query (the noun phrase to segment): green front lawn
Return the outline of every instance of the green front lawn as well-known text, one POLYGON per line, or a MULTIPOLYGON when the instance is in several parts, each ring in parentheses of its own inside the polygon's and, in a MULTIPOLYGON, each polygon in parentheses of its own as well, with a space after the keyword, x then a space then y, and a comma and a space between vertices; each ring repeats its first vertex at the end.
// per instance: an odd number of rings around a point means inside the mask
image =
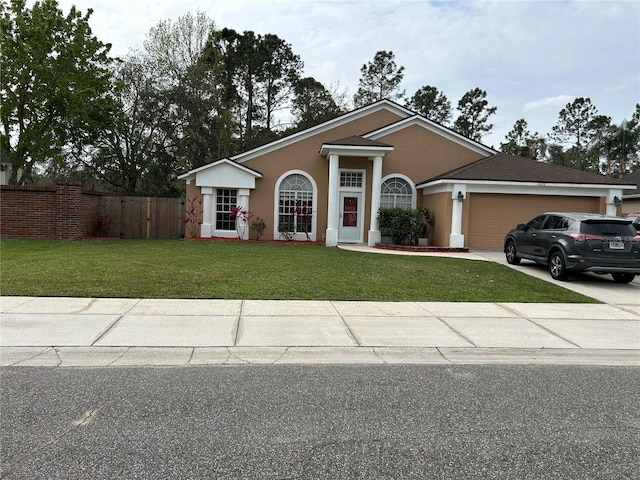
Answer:
POLYGON ((1 240, 0 245, 0 291, 2 295, 161 298, 288 299, 396 301, 547 302, 595 302, 595 300, 491 262, 438 257, 404 256, 354 252, 319 246, 289 244, 166 240, 117 240, 72 242, 28 240, 1 240))

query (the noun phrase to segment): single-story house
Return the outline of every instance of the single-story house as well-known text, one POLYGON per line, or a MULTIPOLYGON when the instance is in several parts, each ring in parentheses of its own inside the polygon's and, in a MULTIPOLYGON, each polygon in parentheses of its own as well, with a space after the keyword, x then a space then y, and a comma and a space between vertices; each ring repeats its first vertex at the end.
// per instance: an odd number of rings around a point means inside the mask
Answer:
MULTIPOLYGON (((294 239, 320 241, 331 247, 341 243, 366 243, 372 246, 381 241, 377 218, 379 207, 424 207, 430 209, 435 220, 429 239, 431 245, 450 247, 501 248, 504 234, 515 225, 526 221, 542 211, 555 210, 614 214, 624 191, 635 186, 619 180, 504 154, 455 132, 389 100, 381 100, 318 125, 229 158, 224 158, 192 170, 180 176, 187 184, 187 198, 200 198, 204 207, 200 237, 236 237, 236 220, 229 215, 231 209, 238 206, 267 222, 264 239, 280 239, 283 231, 290 231, 294 239)), ((249 238, 249 229, 240 229, 244 238, 249 238)))

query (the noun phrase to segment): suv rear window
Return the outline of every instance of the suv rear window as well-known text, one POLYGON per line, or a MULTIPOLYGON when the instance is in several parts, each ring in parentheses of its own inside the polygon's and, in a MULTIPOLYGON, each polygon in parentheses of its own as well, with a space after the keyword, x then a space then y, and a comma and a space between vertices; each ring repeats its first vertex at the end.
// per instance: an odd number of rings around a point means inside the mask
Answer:
POLYGON ((581 233, 602 236, 635 236, 636 232, 632 225, 618 222, 611 222, 602 221, 598 222, 581 222, 581 233))

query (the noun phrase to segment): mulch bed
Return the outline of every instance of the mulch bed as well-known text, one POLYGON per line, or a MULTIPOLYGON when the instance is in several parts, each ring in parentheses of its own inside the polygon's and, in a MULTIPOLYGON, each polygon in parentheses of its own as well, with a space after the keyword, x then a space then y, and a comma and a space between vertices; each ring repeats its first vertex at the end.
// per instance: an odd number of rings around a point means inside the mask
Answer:
POLYGON ((444 247, 430 246, 408 245, 376 244, 374 248, 389 250, 405 251, 420 252, 431 252, 464 253, 468 253, 469 249, 465 247, 459 248, 444 247))

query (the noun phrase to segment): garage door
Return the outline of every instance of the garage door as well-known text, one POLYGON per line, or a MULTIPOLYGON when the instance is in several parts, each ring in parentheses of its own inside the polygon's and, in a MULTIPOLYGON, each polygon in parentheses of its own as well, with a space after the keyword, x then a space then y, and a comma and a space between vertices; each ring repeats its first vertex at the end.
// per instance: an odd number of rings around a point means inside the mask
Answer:
POLYGON ((468 231, 465 242, 468 247, 482 249, 502 249, 505 234, 517 224, 526 222, 541 213, 548 211, 563 211, 595 213, 599 208, 599 198, 593 197, 544 196, 532 195, 482 194, 473 193, 468 196, 468 206, 469 210, 468 231))

